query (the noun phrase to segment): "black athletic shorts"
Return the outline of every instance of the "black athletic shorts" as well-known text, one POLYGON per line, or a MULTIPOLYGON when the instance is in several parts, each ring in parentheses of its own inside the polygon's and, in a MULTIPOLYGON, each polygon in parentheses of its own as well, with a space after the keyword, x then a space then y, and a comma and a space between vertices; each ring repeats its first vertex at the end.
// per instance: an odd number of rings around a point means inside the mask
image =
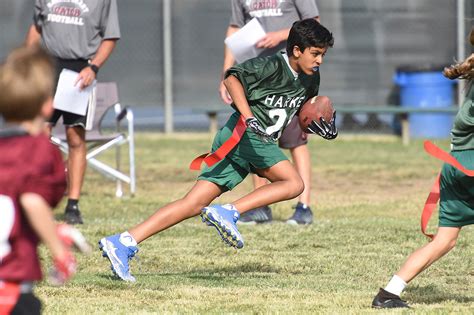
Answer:
MULTIPOLYGON (((63 119, 63 124, 66 126, 81 126, 85 129, 87 118, 87 116, 80 115, 55 109, 52 116, 48 121, 50 123, 54 126, 62 115, 63 119)), ((62 69, 68 69, 76 72, 80 72, 84 68, 88 66, 88 60, 82 59, 71 60, 67 59, 55 58, 56 66, 56 87, 59 77, 60 72, 61 74, 62 69)))
POLYGON ((41 313, 41 303, 39 299, 32 293, 22 293, 19 298, 16 304, 11 313, 11 315, 40 315, 41 313))

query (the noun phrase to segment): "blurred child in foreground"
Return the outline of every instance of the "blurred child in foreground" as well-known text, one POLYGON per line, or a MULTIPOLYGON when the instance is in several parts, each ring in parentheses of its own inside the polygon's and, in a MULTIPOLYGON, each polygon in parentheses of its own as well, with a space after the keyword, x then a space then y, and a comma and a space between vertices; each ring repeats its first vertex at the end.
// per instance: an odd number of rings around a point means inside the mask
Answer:
POLYGON ((63 196, 66 186, 65 169, 60 152, 49 141, 48 136, 43 133, 45 127, 44 120, 52 114, 53 68, 50 58, 39 48, 31 49, 22 47, 14 50, 0 67, 0 114, 6 123, 0 131, 0 314, 39 314, 41 310, 41 303, 33 293, 33 282, 43 279, 37 249, 39 240, 46 245, 54 262, 52 278, 56 284, 62 284, 74 274, 76 269, 76 262, 69 248, 74 243, 78 244, 85 250, 87 245, 80 232, 66 225, 57 226, 54 220, 51 208, 57 205, 63 196))

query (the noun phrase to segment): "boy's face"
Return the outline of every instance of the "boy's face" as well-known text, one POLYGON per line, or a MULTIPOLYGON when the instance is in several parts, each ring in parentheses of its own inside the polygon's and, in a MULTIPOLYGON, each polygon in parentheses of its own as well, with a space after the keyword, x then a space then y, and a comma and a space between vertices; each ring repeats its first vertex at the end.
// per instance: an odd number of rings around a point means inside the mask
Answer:
POLYGON ((323 63, 323 59, 327 51, 327 47, 323 48, 315 47, 307 47, 302 53, 298 46, 295 46, 293 52, 294 57, 296 58, 298 67, 300 71, 308 75, 312 75, 314 73, 314 69, 319 67, 323 63))

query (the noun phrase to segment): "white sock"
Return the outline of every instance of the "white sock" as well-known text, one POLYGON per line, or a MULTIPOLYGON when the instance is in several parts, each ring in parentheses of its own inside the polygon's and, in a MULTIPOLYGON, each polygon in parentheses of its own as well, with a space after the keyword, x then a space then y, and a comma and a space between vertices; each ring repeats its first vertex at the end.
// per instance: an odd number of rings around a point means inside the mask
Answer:
POLYGON ((400 296, 400 295, 407 285, 407 283, 397 275, 394 275, 390 281, 389 282, 385 289, 385 291, 387 291, 398 296, 400 296))
POLYGON ((119 239, 122 244, 128 247, 131 246, 137 246, 137 242, 136 241, 131 234, 127 231, 120 234, 120 238, 119 239))
POLYGON ((233 210, 237 211, 237 210, 233 204, 226 204, 222 205, 222 207, 228 210, 233 210))

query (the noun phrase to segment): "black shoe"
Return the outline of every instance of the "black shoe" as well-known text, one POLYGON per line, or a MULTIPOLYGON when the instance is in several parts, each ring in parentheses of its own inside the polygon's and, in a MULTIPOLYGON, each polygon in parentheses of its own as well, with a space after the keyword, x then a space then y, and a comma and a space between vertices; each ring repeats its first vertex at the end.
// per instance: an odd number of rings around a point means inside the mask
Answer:
POLYGON ((406 301, 401 300, 399 296, 391 293, 381 288, 380 289, 378 293, 374 298, 372 302, 372 307, 375 308, 410 308, 406 301))
POLYGON ((80 211, 78 205, 74 205, 76 206, 70 206, 66 207, 65 212, 64 218, 65 222, 72 225, 77 224, 83 224, 83 222, 80 211))
POLYGON ((240 219, 236 223, 243 224, 259 224, 268 223, 272 221, 272 214, 271 209, 268 205, 263 207, 259 207, 248 211, 240 215, 240 219))
POLYGON ((312 223, 313 221, 313 214, 310 207, 303 204, 304 203, 298 202, 295 208, 295 212, 294 213, 286 222, 286 223, 294 225, 307 225, 312 223))

